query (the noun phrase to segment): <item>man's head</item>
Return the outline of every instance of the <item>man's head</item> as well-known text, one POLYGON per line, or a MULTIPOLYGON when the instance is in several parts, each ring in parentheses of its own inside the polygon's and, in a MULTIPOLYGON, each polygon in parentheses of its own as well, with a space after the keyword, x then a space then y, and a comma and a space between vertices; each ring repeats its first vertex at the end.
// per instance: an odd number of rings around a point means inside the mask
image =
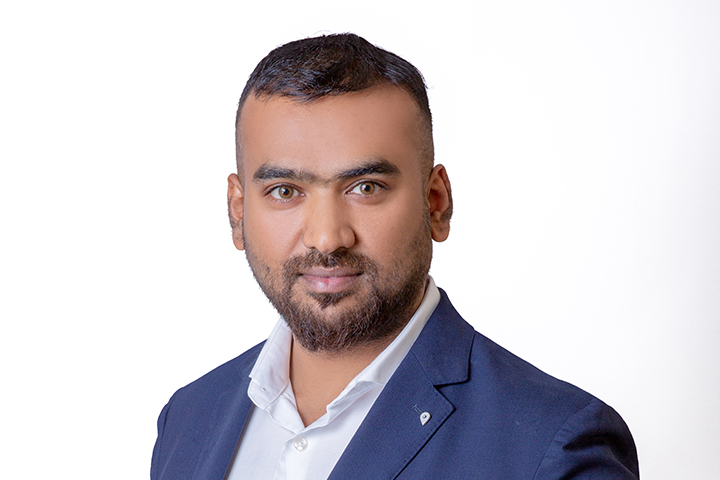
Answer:
POLYGON ((303 40, 278 48, 260 63, 251 77, 241 99, 237 122, 238 174, 229 176, 228 202, 235 246, 245 250, 252 270, 263 291, 290 326, 295 339, 308 351, 337 352, 392 337, 408 320, 421 301, 432 254, 432 239, 442 241, 448 236, 451 205, 449 181, 442 165, 432 166, 431 119, 421 75, 410 64, 351 34, 303 40), (414 79, 420 86, 419 93, 412 82, 388 81, 388 76, 414 79))

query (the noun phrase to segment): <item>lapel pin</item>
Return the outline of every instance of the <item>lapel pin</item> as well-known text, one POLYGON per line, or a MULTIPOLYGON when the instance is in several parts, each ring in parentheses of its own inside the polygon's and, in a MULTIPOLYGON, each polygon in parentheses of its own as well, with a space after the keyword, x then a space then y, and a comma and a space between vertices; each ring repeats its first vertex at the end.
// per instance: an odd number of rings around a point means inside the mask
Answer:
POLYGON ((431 419, 431 415, 429 412, 425 411, 425 412, 421 411, 419 407, 415 404, 412 408, 414 411, 420 415, 420 419, 421 425, 425 426, 430 419, 431 419))

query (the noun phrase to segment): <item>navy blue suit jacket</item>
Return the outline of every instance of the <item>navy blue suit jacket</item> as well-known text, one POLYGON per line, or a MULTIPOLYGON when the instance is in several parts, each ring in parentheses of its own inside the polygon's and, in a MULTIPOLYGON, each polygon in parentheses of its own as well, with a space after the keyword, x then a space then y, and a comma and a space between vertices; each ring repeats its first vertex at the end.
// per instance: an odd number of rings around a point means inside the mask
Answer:
MULTIPOLYGON (((613 479, 631 479, 639 477, 635 445, 626 424, 614 410, 586 392, 549 376, 474 331, 453 308, 445 293, 441 291, 441 300, 419 337, 382 392, 336 465, 330 477, 337 480, 422 479, 613 479), (430 420, 423 426, 418 412, 430 412, 430 420)), ((252 405, 247 395, 248 376, 261 349, 259 345, 178 391, 161 412, 158 422, 158 438, 153 452, 151 480, 221 480, 225 477, 252 405)))

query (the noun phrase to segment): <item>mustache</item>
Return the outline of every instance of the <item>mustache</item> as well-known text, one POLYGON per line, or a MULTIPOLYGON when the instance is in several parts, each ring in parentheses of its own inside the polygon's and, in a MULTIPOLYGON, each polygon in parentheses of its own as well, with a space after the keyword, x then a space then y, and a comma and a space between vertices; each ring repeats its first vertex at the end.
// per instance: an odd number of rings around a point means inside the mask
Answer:
POLYGON ((377 272, 377 266, 370 258, 363 254, 346 249, 340 249, 328 254, 324 254, 316 250, 293 257, 284 263, 283 268, 285 278, 290 278, 299 276, 304 269, 315 267, 329 268, 342 267, 346 267, 355 269, 365 273, 373 273, 377 272))

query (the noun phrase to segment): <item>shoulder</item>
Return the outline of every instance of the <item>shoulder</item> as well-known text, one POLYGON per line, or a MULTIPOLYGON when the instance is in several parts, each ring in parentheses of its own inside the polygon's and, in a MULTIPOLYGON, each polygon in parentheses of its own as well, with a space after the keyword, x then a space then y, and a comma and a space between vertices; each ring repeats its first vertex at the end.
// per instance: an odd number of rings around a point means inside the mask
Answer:
POLYGON ((533 448, 539 448, 543 442, 547 446, 559 431, 571 420, 587 409, 604 408, 605 404, 589 393, 571 384, 558 379, 544 372, 477 332, 473 332, 470 351, 466 360, 468 368, 466 381, 438 386, 439 391, 457 407, 455 414, 462 423, 482 422, 484 431, 492 432, 517 448, 528 442, 533 442, 533 448))
POLYGON ((181 389, 191 391, 212 389, 221 389, 229 384, 235 384, 238 378, 244 378, 248 376, 258 357, 264 343, 263 342, 256 345, 238 356, 217 367, 181 389))
POLYGON ((250 372, 256 361, 264 343, 262 342, 235 358, 219 366, 187 385, 181 388, 174 394, 169 403, 174 405, 185 402, 197 402, 210 397, 216 397, 229 390, 234 390, 243 384, 247 385, 250 372))
POLYGON ((229 361, 175 392, 160 414, 157 424, 158 434, 152 457, 151 478, 194 478, 193 472, 202 464, 203 452, 214 445, 230 457, 237 441, 233 435, 241 431, 251 405, 246 393, 249 382, 249 375, 263 344, 259 344, 238 357, 229 361), (227 436, 224 432, 231 432, 227 436))
POLYGON ((593 395, 573 385, 549 375, 477 332, 456 312, 444 293, 434 317, 426 326, 430 335, 424 339, 423 352, 418 355, 434 382, 439 392, 456 407, 447 424, 449 434, 468 448, 489 453, 488 462, 493 463, 492 458, 513 458, 513 462, 497 466, 509 477, 530 475, 536 478, 552 478, 558 472, 587 471, 591 475, 595 468, 605 469, 597 471, 618 473, 613 478, 634 478, 630 472, 638 472, 635 446, 628 427, 618 413, 593 395), (438 364, 454 374, 442 380, 438 364), (433 343, 444 346, 433 351, 433 343))
POLYGON ((575 386, 547 374, 478 332, 454 309, 445 292, 441 291, 441 300, 414 347, 414 352, 435 385, 444 390, 451 390, 454 385, 460 391, 465 391, 469 401, 473 399, 487 403, 497 402, 499 408, 521 406, 524 411, 547 415, 554 411, 560 416, 578 411, 590 403, 595 397, 575 386))
POLYGON ((528 362, 505 349, 481 334, 474 332, 471 354, 469 360, 470 367, 469 378, 470 384, 507 405, 522 405, 524 410, 530 414, 534 411, 537 415, 546 416, 554 413, 560 416, 568 415, 583 408, 596 398, 592 395, 573 385, 549 375, 528 362))
POLYGON ((204 423, 216 415, 217 406, 224 397, 243 397, 249 383, 249 374, 263 344, 259 344, 237 357, 223 364, 175 392, 163 409, 158 419, 158 426, 159 438, 170 430, 176 430, 181 431, 188 428, 195 429, 195 424, 204 423))

